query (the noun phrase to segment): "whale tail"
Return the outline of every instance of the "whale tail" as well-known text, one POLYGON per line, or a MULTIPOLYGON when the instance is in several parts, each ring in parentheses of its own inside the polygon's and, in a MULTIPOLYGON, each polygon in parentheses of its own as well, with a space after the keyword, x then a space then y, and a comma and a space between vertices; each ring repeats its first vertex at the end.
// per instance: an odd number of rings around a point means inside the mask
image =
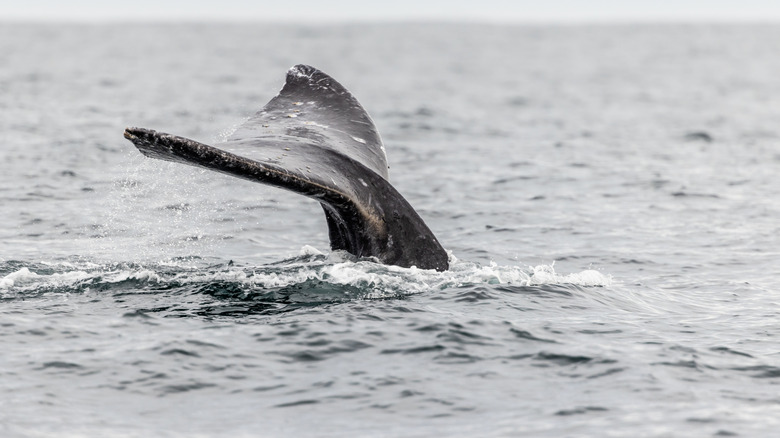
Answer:
POLYGON ((431 231, 412 207, 388 181, 387 160, 381 139, 370 117, 358 102, 342 85, 326 74, 310 66, 298 65, 288 71, 285 84, 280 93, 242 125, 218 148, 192 140, 143 128, 126 128, 124 135, 146 156, 205 168, 292 191, 320 201, 328 224, 331 248, 345 250, 359 257, 376 257, 381 263, 442 271, 448 269, 448 256, 431 231))

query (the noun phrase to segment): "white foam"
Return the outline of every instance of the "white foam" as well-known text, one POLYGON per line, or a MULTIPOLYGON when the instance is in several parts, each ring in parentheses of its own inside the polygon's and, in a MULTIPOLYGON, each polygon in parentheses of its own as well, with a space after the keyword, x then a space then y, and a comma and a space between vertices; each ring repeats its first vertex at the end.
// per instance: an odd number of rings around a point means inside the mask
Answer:
POLYGON ((0 280, 0 289, 6 289, 10 288, 14 286, 16 282, 36 277, 37 274, 30 272, 28 268, 24 267, 19 270, 5 276, 0 280))
POLYGON ((92 274, 80 270, 76 270, 68 272, 45 275, 41 275, 31 271, 26 266, 17 271, 7 275, 0 280, 0 288, 5 289, 9 289, 13 287, 18 288, 26 285, 33 284, 37 285, 42 283, 48 286, 60 287, 61 286, 68 286, 92 277, 92 274))
MULTIPOLYGON (((49 274, 39 274, 25 267, 0 278, 0 289, 21 291, 75 286, 86 281, 113 284, 131 280, 159 283, 174 282, 185 284, 193 284, 223 281, 243 284, 254 290, 292 286, 314 280, 327 284, 353 287, 361 291, 361 298, 383 298, 478 284, 532 286, 547 284, 570 284, 588 287, 612 285, 612 277, 591 269, 576 273, 556 274, 553 264, 523 267, 514 265, 502 266, 493 262, 484 266, 469 262, 462 262, 450 253, 450 270, 444 272, 384 265, 364 260, 354 262, 354 257, 342 251, 333 251, 324 258, 295 260, 280 266, 268 265, 255 268, 237 267, 225 267, 218 270, 200 267, 187 260, 171 260, 150 265, 132 266, 118 264, 97 265, 88 262, 85 266, 69 264, 59 265, 71 271, 49 274)), ((300 257, 323 256, 322 252, 312 246, 306 245, 300 249, 300 257)))
POLYGON ((138 271, 134 271, 124 270, 111 273, 104 280, 109 283, 117 283, 129 280, 135 280, 159 282, 163 281, 163 278, 157 273, 149 269, 142 269, 138 271))
POLYGON ((316 255, 322 255, 323 253, 314 247, 309 245, 304 245, 301 249, 299 255, 303 256, 316 255))
POLYGON ((531 267, 531 274, 529 280, 529 285, 552 284, 570 284, 582 286, 608 286, 612 284, 612 277, 600 273, 594 270, 586 270, 578 273, 574 273, 563 275, 557 274, 554 269, 553 264, 549 265, 542 265, 531 267))

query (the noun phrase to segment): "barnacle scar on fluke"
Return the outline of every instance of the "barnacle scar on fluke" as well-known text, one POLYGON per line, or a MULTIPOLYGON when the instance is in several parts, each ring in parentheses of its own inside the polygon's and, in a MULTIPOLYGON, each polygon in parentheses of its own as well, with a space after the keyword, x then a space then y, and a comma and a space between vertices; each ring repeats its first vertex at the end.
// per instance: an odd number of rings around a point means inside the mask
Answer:
POLYGON ((292 191, 317 200, 322 206, 328 226, 331 249, 344 250, 358 257, 373 257, 386 264, 443 271, 448 269, 448 256, 431 231, 413 208, 389 182, 387 160, 381 139, 371 118, 351 93, 330 76, 310 66, 298 65, 289 69, 283 89, 258 112, 244 123, 220 146, 238 153, 233 153, 189 139, 142 128, 126 128, 124 135, 146 156, 205 168, 292 191))

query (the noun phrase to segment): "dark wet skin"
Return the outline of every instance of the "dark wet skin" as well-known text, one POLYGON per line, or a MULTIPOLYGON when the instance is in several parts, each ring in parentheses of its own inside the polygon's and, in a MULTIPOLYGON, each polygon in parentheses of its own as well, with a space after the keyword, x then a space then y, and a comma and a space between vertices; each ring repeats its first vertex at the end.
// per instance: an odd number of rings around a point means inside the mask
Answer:
POLYGON ((373 257, 386 264, 443 271, 448 269, 448 256, 433 234, 414 209, 388 181, 387 163, 382 142, 372 120, 358 102, 344 87, 329 76, 313 67, 298 65, 288 71, 284 88, 266 106, 248 120, 220 146, 235 152, 230 152, 184 138, 141 128, 127 128, 124 134, 145 156, 202 167, 292 191, 319 201, 325 212, 332 250, 345 250, 358 257, 373 257))

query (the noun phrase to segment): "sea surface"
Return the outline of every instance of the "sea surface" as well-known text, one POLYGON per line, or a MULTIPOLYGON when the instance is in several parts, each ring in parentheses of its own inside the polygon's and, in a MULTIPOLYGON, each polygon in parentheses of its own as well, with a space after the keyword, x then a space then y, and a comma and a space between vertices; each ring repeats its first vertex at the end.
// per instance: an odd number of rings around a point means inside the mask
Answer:
POLYGON ((509 26, 468 24, 286 25, 252 24, 161 24, 41 25, 0 23, 0 436, 5 437, 628 437, 772 437, 780 428, 780 25, 509 26), (279 91, 289 66, 310 63, 345 84, 373 117, 388 151, 391 183, 408 199, 450 253, 450 272, 390 267, 329 250, 325 218, 315 200, 208 171, 144 158, 122 135, 126 126, 148 127, 216 145, 279 91))

